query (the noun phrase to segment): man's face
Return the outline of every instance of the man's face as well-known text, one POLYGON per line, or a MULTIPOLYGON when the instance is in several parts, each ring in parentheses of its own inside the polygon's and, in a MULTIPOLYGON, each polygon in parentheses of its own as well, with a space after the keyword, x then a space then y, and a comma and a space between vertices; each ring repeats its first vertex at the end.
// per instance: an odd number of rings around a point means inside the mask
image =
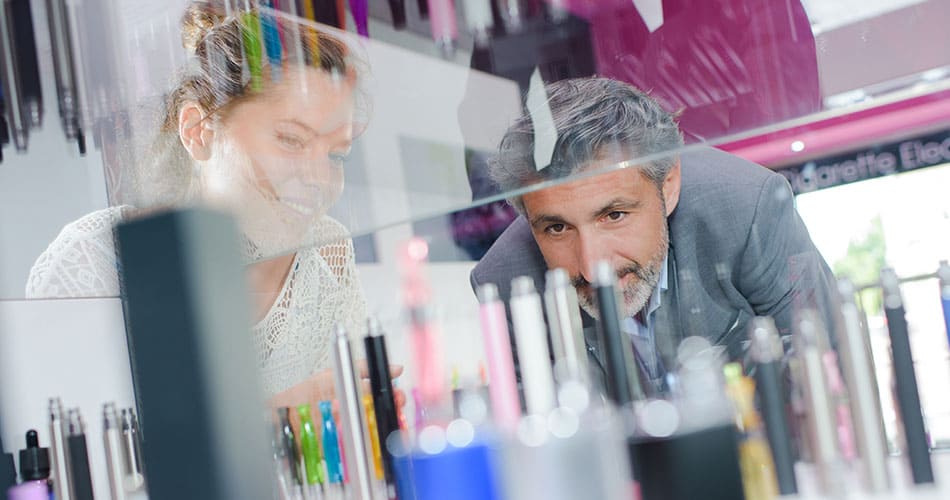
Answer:
MULTIPOLYGON (((625 168, 526 194, 523 198, 527 220, 549 268, 564 268, 571 276, 583 309, 596 318, 596 307, 592 286, 594 264, 602 259, 610 262, 618 274, 618 289, 623 292, 623 315, 632 317, 645 306, 658 282, 669 243, 666 218, 678 202, 680 178, 678 164, 670 173, 660 189, 637 168, 625 168)), ((596 169, 610 163, 603 161, 591 163, 586 169, 596 169)))

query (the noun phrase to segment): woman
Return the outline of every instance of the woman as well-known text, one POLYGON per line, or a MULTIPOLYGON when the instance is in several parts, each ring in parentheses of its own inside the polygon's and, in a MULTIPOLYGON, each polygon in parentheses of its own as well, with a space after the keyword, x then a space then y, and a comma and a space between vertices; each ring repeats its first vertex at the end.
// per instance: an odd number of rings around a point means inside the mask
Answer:
POLYGON ((283 60, 280 65, 258 64, 252 56, 246 58, 246 45, 261 42, 257 12, 236 13, 226 18, 221 2, 193 2, 182 19, 182 38, 192 57, 191 67, 168 97, 161 131, 150 152, 155 167, 140 175, 151 198, 144 206, 118 206, 91 214, 67 226, 33 266, 27 286, 27 298, 114 296, 119 294, 112 230, 117 222, 158 206, 204 204, 235 213, 244 237, 244 253, 255 306, 253 336, 257 349, 264 388, 273 405, 292 405, 326 399, 332 395, 332 379, 328 371, 332 326, 341 321, 354 333, 364 330, 365 304, 355 266, 352 244, 342 226, 325 214, 342 193, 343 164, 354 139, 358 76, 344 43, 329 35, 303 27, 302 43, 294 44, 290 31, 283 33, 284 54, 303 54, 304 61, 283 60))

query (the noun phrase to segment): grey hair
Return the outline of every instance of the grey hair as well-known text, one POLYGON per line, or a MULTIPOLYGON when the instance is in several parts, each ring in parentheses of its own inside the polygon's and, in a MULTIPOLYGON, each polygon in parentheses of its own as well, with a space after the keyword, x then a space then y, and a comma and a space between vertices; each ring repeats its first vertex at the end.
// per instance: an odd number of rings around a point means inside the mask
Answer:
MULTIPOLYGON (((497 155, 489 161, 489 176, 502 192, 508 192, 538 182, 566 177, 577 172, 608 149, 616 147, 631 159, 675 151, 685 143, 676 121, 676 115, 665 111, 660 104, 645 93, 624 82, 600 77, 590 77, 562 80, 546 85, 547 100, 556 130, 538 129, 542 133, 557 135, 550 165, 536 167, 534 159, 535 126, 526 112, 508 128, 500 143, 497 155)), ((678 160, 676 154, 669 154, 638 166, 646 177, 659 187, 678 160)), ((519 212, 524 213, 524 205, 520 195, 508 200, 519 212)))

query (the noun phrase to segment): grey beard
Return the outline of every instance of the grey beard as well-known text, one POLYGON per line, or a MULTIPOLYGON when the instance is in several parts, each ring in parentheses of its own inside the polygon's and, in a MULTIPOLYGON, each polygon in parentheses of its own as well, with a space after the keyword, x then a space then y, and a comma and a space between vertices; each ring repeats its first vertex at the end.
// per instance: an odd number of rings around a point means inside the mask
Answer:
MULTIPOLYGON (((619 290, 622 300, 620 304, 622 317, 632 317, 642 310, 647 304, 656 288, 661 274, 664 254, 659 259, 650 261, 646 267, 637 266, 637 271, 632 271, 630 266, 624 269, 619 273, 618 279, 632 273, 636 275, 638 279, 628 284, 619 290)), ((577 289, 580 307, 593 318, 599 320, 599 314, 593 294, 593 287, 586 286, 582 289, 577 289)))
MULTIPOLYGON (((617 271, 618 280, 632 273, 638 278, 627 284, 619 290, 621 301, 620 305, 622 318, 633 317, 646 306, 658 284, 662 272, 662 268, 669 249, 669 236, 668 227, 664 224, 662 238, 654 254, 645 266, 634 261, 617 271)), ((577 291, 578 299, 581 308, 593 318, 600 320, 595 300, 593 287, 581 277, 571 279, 577 291)))

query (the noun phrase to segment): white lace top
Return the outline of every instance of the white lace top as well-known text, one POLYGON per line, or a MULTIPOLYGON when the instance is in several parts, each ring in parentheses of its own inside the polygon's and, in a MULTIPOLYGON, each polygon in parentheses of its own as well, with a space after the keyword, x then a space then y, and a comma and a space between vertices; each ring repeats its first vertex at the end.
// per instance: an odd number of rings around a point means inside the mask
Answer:
MULTIPOLYGON (((333 326, 342 321, 351 333, 361 332, 365 324, 365 301, 356 269, 352 244, 341 224, 329 217, 323 217, 314 229, 320 240, 336 242, 298 251, 282 288, 270 310, 253 328, 253 339, 259 358, 262 379, 266 395, 274 395, 302 381, 315 372, 328 368, 333 326)), ((89 214, 65 226, 59 235, 39 257, 31 270, 26 288, 26 298, 118 297, 119 287, 113 229, 130 211, 130 206, 109 208, 89 214)))

